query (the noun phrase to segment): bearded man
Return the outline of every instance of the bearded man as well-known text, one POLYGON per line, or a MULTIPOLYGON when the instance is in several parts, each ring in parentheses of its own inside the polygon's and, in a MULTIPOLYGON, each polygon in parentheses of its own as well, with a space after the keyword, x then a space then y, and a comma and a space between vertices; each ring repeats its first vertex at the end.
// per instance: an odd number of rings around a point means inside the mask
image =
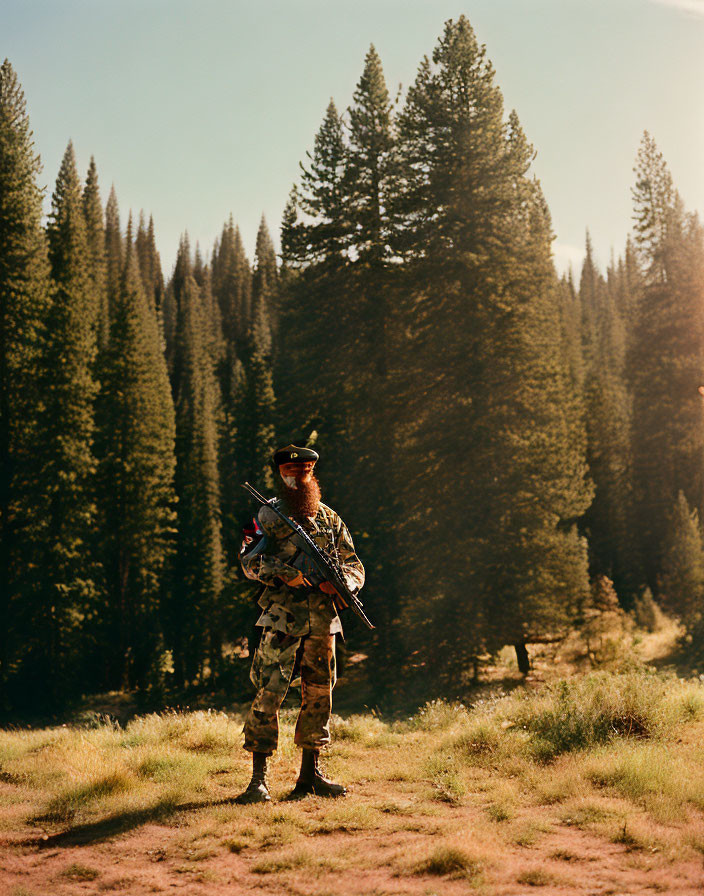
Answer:
MULTIPOLYGON (((263 611, 256 624, 262 628, 261 640, 254 655, 250 677, 258 690, 244 724, 245 748, 253 754, 253 777, 238 803, 269 802, 270 796, 266 780, 267 761, 278 746, 279 709, 296 674, 300 672, 302 699, 295 731, 295 743, 302 748, 301 768, 297 783, 289 798, 297 799, 310 794, 329 797, 344 796, 347 788, 326 778, 319 768, 319 751, 331 741, 329 727, 335 674, 335 636, 343 631, 335 603, 336 591, 328 581, 315 584, 315 575, 306 556, 297 545, 294 532, 267 506, 262 506, 246 534, 239 557, 246 576, 265 585, 258 602, 263 611)), ((320 501, 320 487, 313 471, 319 455, 311 449, 288 445, 274 452, 272 464, 278 480, 277 506, 306 530, 321 550, 339 561, 348 587, 356 593, 364 585, 364 569, 355 552, 350 533, 338 514, 320 501)))

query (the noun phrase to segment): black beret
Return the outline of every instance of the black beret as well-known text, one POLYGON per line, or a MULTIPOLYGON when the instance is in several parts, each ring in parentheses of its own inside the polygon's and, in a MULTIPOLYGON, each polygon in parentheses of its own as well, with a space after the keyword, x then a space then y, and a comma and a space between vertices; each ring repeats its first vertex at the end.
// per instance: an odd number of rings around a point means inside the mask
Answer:
POLYGON ((288 463, 292 463, 316 462, 319 458, 319 454, 310 448, 300 447, 291 444, 284 447, 277 449, 273 456, 273 466, 277 469, 281 464, 288 463))

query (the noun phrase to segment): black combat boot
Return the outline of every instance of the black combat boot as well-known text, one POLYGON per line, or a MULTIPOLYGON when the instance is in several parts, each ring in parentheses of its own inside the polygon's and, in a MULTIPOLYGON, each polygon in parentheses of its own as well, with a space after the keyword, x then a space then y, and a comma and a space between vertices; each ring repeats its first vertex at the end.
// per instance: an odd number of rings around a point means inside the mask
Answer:
POLYGON ((333 782, 322 773, 319 767, 319 750, 304 749, 302 751, 302 759, 299 777, 294 789, 289 795, 287 799, 292 800, 300 799, 308 795, 313 795, 327 797, 337 797, 345 795, 347 791, 345 786, 333 782))
POLYGON ((244 792, 235 799, 236 804, 250 804, 270 802, 271 799, 266 781, 267 761, 270 754, 259 752, 253 752, 253 769, 251 781, 244 792))

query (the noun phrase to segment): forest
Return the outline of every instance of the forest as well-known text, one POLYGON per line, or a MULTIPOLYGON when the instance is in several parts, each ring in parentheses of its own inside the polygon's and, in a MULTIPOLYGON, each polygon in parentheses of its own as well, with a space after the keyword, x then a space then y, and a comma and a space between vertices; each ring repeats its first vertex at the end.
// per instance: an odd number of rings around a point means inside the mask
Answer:
POLYGON ((343 515, 368 574, 363 603, 377 627, 371 634, 349 619, 346 633, 380 699, 392 700, 400 682, 422 682, 427 696, 451 696, 506 644, 515 648, 521 671, 529 669, 529 645, 563 636, 610 594, 624 610, 662 608, 680 621, 688 648, 704 657, 704 552, 700 519, 704 495, 704 235, 697 215, 687 210, 655 141, 646 131, 633 164, 633 227, 621 256, 599 271, 588 237, 580 279, 558 275, 553 262, 550 211, 531 166, 536 155, 514 111, 507 111, 486 50, 465 17, 449 21, 400 102, 391 98, 377 50, 369 48, 349 109, 330 102, 280 221, 280 255, 262 218, 252 259, 231 217, 207 257, 183 235, 170 277, 162 271, 153 219, 120 212, 114 188, 105 199, 94 159, 83 178, 69 141, 44 219, 41 174, 19 77, 7 59, 0 69, 0 713, 8 719, 56 712, 86 694, 128 689, 158 707, 196 688, 245 700, 257 589, 241 575, 238 558, 243 523, 257 510, 240 486, 246 479, 271 496, 276 489, 269 463, 274 448, 290 442, 316 447, 323 500, 343 515))

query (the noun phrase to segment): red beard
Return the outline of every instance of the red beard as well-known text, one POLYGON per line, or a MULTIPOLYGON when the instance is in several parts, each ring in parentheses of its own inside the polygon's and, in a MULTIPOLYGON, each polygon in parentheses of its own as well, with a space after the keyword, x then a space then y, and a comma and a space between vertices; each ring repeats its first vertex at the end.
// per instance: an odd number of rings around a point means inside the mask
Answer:
POLYGON ((321 493, 319 483, 313 474, 307 482, 297 481, 297 488, 290 488, 282 479, 279 484, 279 493, 289 514, 300 519, 315 516, 320 506, 321 493))

